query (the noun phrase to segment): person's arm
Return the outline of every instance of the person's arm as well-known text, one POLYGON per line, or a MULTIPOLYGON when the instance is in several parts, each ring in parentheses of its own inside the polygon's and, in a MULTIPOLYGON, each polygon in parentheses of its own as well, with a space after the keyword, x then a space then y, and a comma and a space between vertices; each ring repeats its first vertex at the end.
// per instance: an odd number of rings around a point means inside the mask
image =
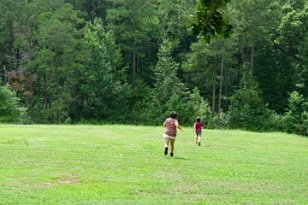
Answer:
POLYGON ((202 131, 204 131, 204 128, 205 126, 202 122, 202 131))
POLYGON ((194 133, 196 129, 196 123, 194 123, 193 130, 194 133))
POLYGON ((176 128, 181 130, 182 132, 183 130, 180 126, 177 120, 175 124, 176 126, 176 128))

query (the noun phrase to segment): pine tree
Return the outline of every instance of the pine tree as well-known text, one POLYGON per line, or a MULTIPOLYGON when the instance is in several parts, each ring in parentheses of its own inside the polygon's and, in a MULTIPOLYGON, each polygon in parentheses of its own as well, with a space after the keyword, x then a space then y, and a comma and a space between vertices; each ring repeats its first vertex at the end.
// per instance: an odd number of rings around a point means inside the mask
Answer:
MULTIPOLYGON (((153 106, 152 111, 158 116, 164 115, 167 110, 168 111, 166 105, 169 99, 173 96, 173 97, 177 96, 182 101, 183 96, 187 95, 186 90, 184 85, 178 77, 177 72, 179 68, 179 64, 174 61, 172 57, 172 52, 174 48, 174 43, 168 40, 164 40, 162 44, 158 53, 158 61, 155 67, 154 71, 155 81, 152 99, 153 106)), ((169 108, 170 110, 170 105, 169 108)))

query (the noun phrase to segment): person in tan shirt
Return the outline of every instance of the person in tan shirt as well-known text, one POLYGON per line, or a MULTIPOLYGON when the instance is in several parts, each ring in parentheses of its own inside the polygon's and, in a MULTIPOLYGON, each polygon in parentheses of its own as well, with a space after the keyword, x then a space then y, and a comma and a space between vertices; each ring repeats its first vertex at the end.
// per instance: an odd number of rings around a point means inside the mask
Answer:
POLYGON ((165 129, 165 130, 163 134, 164 140, 164 146, 165 146, 164 150, 164 154, 166 155, 168 154, 168 150, 169 144, 170 142, 171 149, 170 156, 173 157, 174 149, 174 144, 176 137, 177 133, 177 129, 179 129, 182 131, 183 131, 178 122, 177 117, 177 113, 174 111, 170 113, 169 118, 167 118, 163 124, 163 126, 165 129))

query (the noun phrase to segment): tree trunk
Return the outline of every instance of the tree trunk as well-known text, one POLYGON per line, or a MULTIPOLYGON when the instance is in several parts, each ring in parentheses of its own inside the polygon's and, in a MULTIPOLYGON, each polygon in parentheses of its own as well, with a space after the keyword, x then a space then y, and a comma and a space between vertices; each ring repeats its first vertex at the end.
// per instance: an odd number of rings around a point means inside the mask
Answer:
POLYGON ((241 48, 241 53, 242 67, 242 74, 244 79, 245 77, 245 66, 246 68, 245 63, 245 52, 244 54, 245 50, 243 46, 241 48))
POLYGON ((222 87, 223 82, 223 78, 224 64, 224 55, 225 43, 223 46, 222 60, 221 63, 220 81, 219 95, 218 110, 218 125, 217 125, 220 130, 220 121, 221 105, 222 92, 223 86, 222 87))
POLYGON ((240 50, 238 50, 237 59, 237 88, 240 88, 241 84, 240 86, 241 80, 241 66, 240 68, 241 64, 241 55, 240 50))
POLYGON ((33 95, 29 96, 29 112, 30 118, 34 119, 35 114, 33 102, 33 95))
POLYGON ((20 51, 18 47, 16 50, 16 70, 18 71, 20 64, 20 51))
POLYGON ((133 42, 132 49, 132 82, 133 88, 135 88, 136 80, 136 53, 135 42, 133 42))
POLYGON ((215 106, 216 90, 216 74, 217 60, 217 56, 215 56, 215 60, 213 68, 212 77, 213 85, 212 89, 213 87, 212 92, 212 114, 214 117, 215 111, 215 106))
MULTIPOLYGON (((59 80, 59 72, 57 66, 56 67, 56 95, 58 99, 59 102, 61 100, 60 95, 59 80)), ((61 116, 60 112, 61 114, 61 105, 58 101, 58 105, 56 109, 56 119, 55 119, 58 124, 62 123, 61 122, 61 119, 60 114, 61 116)))
POLYGON ((48 94, 47 83, 47 78, 48 80, 47 75, 48 77, 47 72, 45 69, 45 72, 43 84, 44 86, 43 85, 44 89, 44 103, 43 105, 45 110, 47 110, 49 108, 48 105, 48 96, 51 96, 48 94))
MULTIPOLYGON (((228 79, 229 81, 227 73, 228 71, 226 66, 224 69, 225 73, 224 71, 224 82, 225 86, 224 95, 226 97, 228 97, 228 79)), ((225 101, 224 105, 224 109, 227 110, 228 110, 228 106, 227 108, 228 105, 226 101, 225 101)))
POLYGON ((254 66, 254 46, 251 46, 251 76, 253 76, 254 66))
MULTIPOLYGON (((44 82, 43 81, 44 87, 44 100, 43 105, 45 110, 46 110, 50 109, 52 101, 51 103, 51 101, 52 95, 49 90, 48 87, 48 77, 49 79, 48 73, 49 72, 45 71, 44 82)), ((53 119, 51 117, 49 113, 46 118, 48 122, 52 122, 53 119)))
MULTIPOLYGON (((61 102, 60 104, 61 98, 59 97, 58 102, 59 100, 58 105, 56 109, 56 120, 57 124, 61 124, 61 102)), ((57 81, 57 96, 59 96, 60 96, 59 85, 57 81)))
POLYGON ((2 77, 1 75, 2 80, 1 82, 3 86, 4 85, 7 83, 6 74, 6 66, 3 62, 2 64, 3 65, 2 68, 3 66, 2 73, 2 77))

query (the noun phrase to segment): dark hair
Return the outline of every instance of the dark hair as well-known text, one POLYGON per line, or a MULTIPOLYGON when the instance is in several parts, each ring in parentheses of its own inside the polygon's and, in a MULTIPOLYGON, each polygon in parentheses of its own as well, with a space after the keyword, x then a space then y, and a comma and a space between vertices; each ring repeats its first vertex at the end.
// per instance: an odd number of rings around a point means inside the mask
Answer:
POLYGON ((175 119, 177 118, 177 113, 175 111, 171 111, 173 112, 170 112, 169 117, 175 119))
POLYGON ((198 116, 196 119, 197 122, 200 122, 201 120, 200 116, 199 118, 198 116))

